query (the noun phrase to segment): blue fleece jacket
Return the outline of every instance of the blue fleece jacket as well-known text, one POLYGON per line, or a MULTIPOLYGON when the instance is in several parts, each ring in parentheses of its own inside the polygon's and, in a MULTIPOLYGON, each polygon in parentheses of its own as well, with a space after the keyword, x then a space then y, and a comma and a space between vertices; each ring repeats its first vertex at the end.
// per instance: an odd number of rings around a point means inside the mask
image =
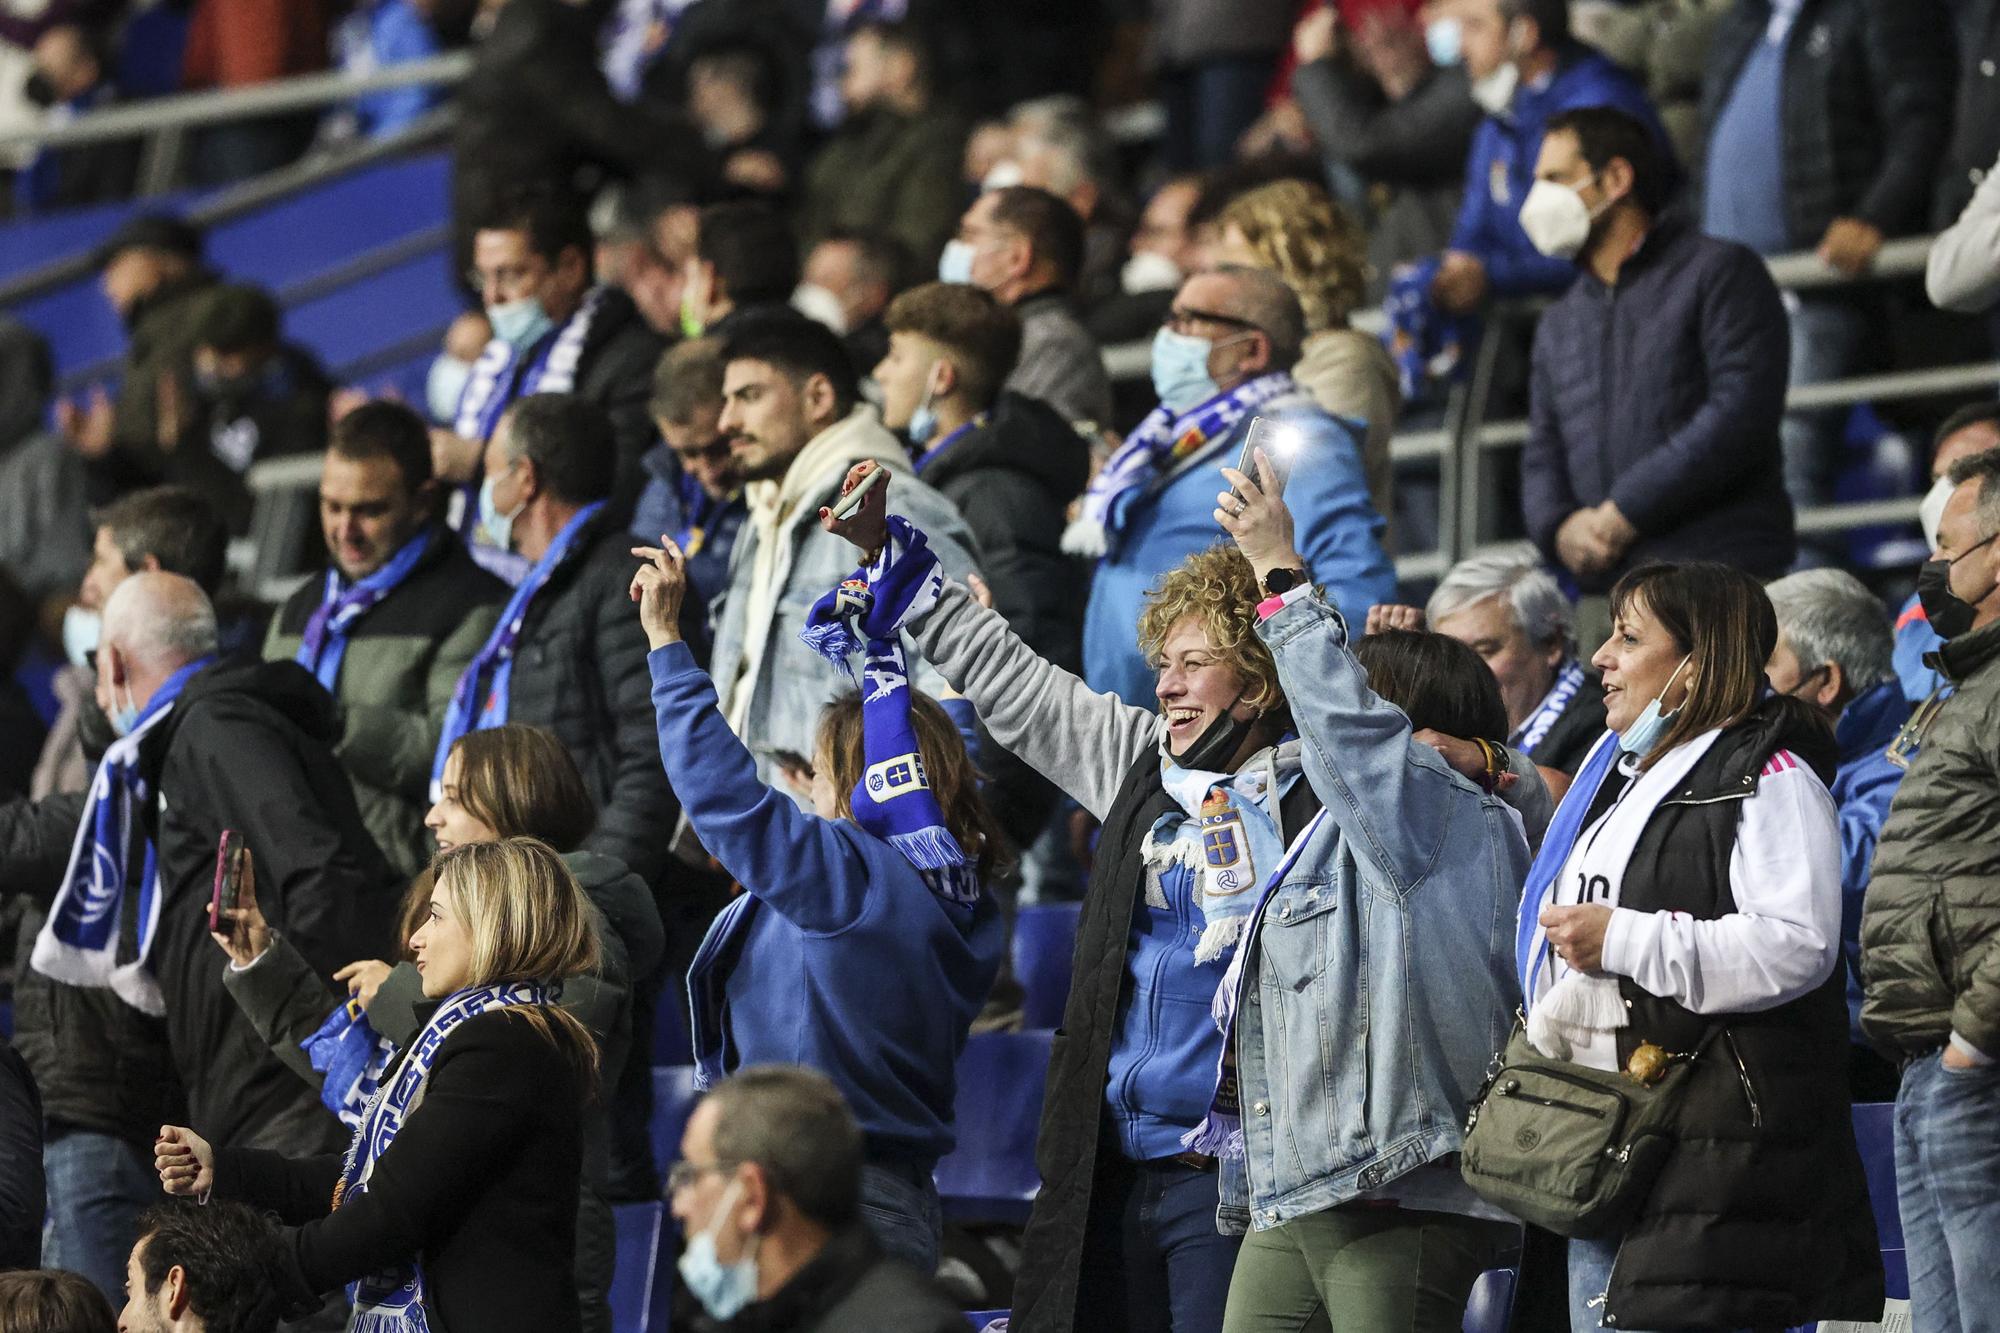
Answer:
POLYGON ((1879 683, 1858 695, 1843 712, 1835 729, 1840 762, 1830 792, 1837 807, 1842 849, 1842 949, 1846 967, 1851 1039, 1857 1044, 1867 1044, 1859 1023, 1862 1002, 1860 924, 1875 848, 1895 794, 1906 770, 1889 761, 1885 753, 1912 711, 1897 680, 1879 683))
POLYGON ((746 890, 713 924, 689 972, 697 1068, 704 1086, 743 1066, 781 1061, 816 1068, 840 1086, 864 1131, 869 1159, 928 1170, 954 1145, 955 1066, 969 1030, 995 979, 1006 943, 1002 921, 990 895, 968 909, 937 896, 902 855, 849 820, 821 820, 757 779, 754 760, 726 725, 711 683, 684 643, 651 652, 652 694, 665 770, 702 844, 746 890))
POLYGON ((1579 43, 1562 56, 1555 73, 1542 87, 1520 86, 1507 112, 1484 119, 1476 130, 1469 153, 1464 194, 1449 248, 1470 253, 1482 260, 1493 295, 1510 296, 1561 292, 1579 271, 1574 263, 1541 255, 1529 241, 1517 217, 1532 182, 1545 124, 1558 112, 1589 106, 1610 106, 1627 112, 1645 122, 1669 167, 1674 163, 1672 147, 1640 82, 1599 53, 1579 43))
POLYGON ((1931 626, 1918 597, 1913 593, 1898 613, 1894 629, 1893 665, 1902 685, 1904 696, 1913 705, 1920 704, 1942 689, 1949 694, 1950 684, 1938 670, 1925 661, 1926 656, 1941 648, 1944 641, 1931 626))

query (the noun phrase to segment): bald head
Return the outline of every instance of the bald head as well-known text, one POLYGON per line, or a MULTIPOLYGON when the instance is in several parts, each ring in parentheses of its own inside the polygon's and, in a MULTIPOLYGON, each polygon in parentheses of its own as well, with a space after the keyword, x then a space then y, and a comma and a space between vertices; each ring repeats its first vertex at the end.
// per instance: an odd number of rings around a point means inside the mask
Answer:
POLYGON ((169 672, 218 650, 217 619, 208 597, 194 581, 176 574, 149 572, 132 576, 120 583, 104 606, 101 642, 118 649, 134 666, 158 668, 169 672))

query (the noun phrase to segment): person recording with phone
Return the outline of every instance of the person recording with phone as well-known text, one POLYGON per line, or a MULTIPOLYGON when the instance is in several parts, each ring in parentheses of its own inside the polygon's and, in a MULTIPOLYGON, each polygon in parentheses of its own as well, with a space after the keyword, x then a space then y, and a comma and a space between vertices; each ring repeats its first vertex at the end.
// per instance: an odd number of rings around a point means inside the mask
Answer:
POLYGON ((1384 519, 1372 506, 1363 462, 1360 426, 1326 414, 1291 377, 1306 334, 1300 300, 1273 271, 1227 265, 1186 279, 1152 345, 1152 380, 1161 405, 1141 422, 1093 480, 1061 544, 1069 553, 1097 559, 1083 630, 1083 676, 1093 689, 1114 693, 1128 705, 1147 709, 1154 698, 1155 671, 1132 634, 1156 577, 1223 537, 1213 518, 1215 468, 1248 458, 1245 448, 1253 425, 1260 417, 1284 428, 1274 441, 1270 461, 1289 477, 1287 498, 1297 519, 1301 553, 1313 578, 1331 589, 1340 605, 1359 608, 1394 599, 1395 578, 1382 544, 1384 519))

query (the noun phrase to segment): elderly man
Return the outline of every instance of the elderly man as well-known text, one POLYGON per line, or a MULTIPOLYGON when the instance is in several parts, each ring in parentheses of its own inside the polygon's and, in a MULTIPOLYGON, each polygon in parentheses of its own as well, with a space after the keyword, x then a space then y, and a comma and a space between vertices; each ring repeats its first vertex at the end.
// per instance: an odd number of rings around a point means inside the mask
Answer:
POLYGON ((1880 1050, 1905 1062, 1894 1123, 1900 1211, 1910 1254, 1925 1258, 1910 1271, 1915 1327, 1945 1329, 1986 1327, 2000 1300, 2000 1157, 1994 1152, 1992 1128, 2000 1112, 2000 818, 1993 775, 2000 766, 2000 466, 2000 452, 1988 451, 1960 460, 1949 473, 1954 486, 1939 526, 1937 556, 1925 565, 1918 585, 1932 626, 1946 639, 1938 655, 1955 692, 1914 722, 1894 750, 1909 766, 1880 837, 1862 919, 1863 1029, 1880 1050))
POLYGON ((1856 1101, 1887 1101, 1896 1095, 1897 1072, 1866 1046, 1859 1022, 1862 1002, 1860 932, 1863 904, 1878 838, 1906 769, 1890 753, 1911 711, 1891 666, 1892 638, 1889 619, 1881 602, 1849 572, 1817 568, 1778 579, 1766 587, 1778 619, 1779 640, 1765 671, 1773 689, 1811 703, 1834 729, 1840 762, 1831 790, 1839 813, 1842 848, 1842 946, 1848 972, 1848 994, 1854 1047, 1850 1062, 1852 1090, 1856 1101))
MULTIPOLYGON (((1930 473, 1934 482, 1923 503, 1921 519, 1927 547, 1935 553, 1941 514, 1954 488, 1948 474, 1961 458, 2000 447, 2000 402, 1989 401, 1969 405, 1953 413, 1939 427, 1933 439, 1930 473)), ((1929 623, 1920 598, 1913 592, 1896 614, 1894 664, 1906 698, 1914 705, 1952 687, 1932 663, 1932 656, 1944 641, 1929 623)))
POLYGON ((1161 405, 1138 426, 1092 483, 1062 543, 1071 553, 1100 556, 1084 620, 1084 675, 1091 686, 1140 707, 1155 707, 1155 671, 1137 646, 1136 625, 1145 592, 1161 573, 1223 537, 1213 517, 1224 482, 1217 469, 1238 464, 1252 423, 1261 417, 1278 422, 1270 462, 1290 476, 1284 493, 1297 525, 1296 541, 1312 579, 1354 615, 1393 596, 1395 577, 1381 544, 1383 521, 1370 502, 1358 439, 1350 426, 1319 409, 1288 373, 1299 357, 1305 322, 1296 297, 1274 273, 1245 267, 1227 266, 1187 279, 1153 345, 1152 378, 1161 405))
POLYGON ((880 1333, 944 1333, 965 1328, 964 1318, 928 1277, 884 1256, 861 1219, 863 1135, 839 1091, 825 1075, 796 1066, 766 1065, 744 1069, 716 1085, 695 1108, 682 1137, 681 1156, 667 1179, 671 1207, 689 1242, 679 1266, 684 1282, 713 1318, 729 1329, 788 1328, 807 1333, 837 1333, 864 1328, 880 1333))

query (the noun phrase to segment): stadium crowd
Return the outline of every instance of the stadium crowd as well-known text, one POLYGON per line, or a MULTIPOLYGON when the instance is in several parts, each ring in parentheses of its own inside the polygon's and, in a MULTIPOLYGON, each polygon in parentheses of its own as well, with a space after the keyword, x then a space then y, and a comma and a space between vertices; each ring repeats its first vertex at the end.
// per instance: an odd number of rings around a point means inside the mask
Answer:
MULTIPOLYGON (((472 50, 466 81, 202 130, 188 183, 226 185, 452 106, 452 241, 465 296, 415 402, 336 380, 200 227, 135 205, 93 260, 128 341, 114 380, 58 396, 46 331, 0 316, 0 928, 11 941, 11 1037, 0 1041, 0 1332, 612 1330, 620 1204, 667 1204, 679 1318, 705 1329, 943 1331, 998 1305, 1020 1333, 1458 1330, 1482 1273, 1513 1269, 1511 1328, 1760 1330, 1883 1320, 1891 1289, 1852 1108, 1893 1102, 1894 1187, 1915 1333, 2000 1329, 2000 403, 1943 399, 1888 415, 1932 446, 1892 487, 1921 501, 1922 558, 1871 563, 1810 513, 1850 494, 1868 414, 1808 392, 1927 349, 1984 359, 2000 283, 2000 9, 1990 0, 909 0, 56 0, 0 7, 0 124, 82 121, 119 100, 472 50), (968 1236, 939 1193, 969 1040, 1026 1023, 1010 942, 1023 904, 1076 902, 1071 982, 1048 1053, 1026 1224, 968 1236), (1518 469, 1481 479, 1517 539, 1400 583, 1395 559, 1437 536, 1436 471, 1395 464, 1391 438, 1457 412, 1474 363, 1527 419, 1518 469), (311 572, 273 606, 241 579, 264 462, 319 459, 311 572), (655 1063, 691 1066, 699 1097, 668 1162, 654 1154, 655 1063), (1924 283, 1868 280, 1885 243, 1934 231, 1924 283), (1155 140, 1118 134, 1104 109, 1143 82, 1164 112, 1155 140), (1767 259, 1814 253, 1823 279, 1780 290, 1767 259), (1104 349, 1144 342, 1145 382, 1110 374, 1104 349)), ((17 216, 130 199, 134 151, 56 145, 3 163, 17 216)))

